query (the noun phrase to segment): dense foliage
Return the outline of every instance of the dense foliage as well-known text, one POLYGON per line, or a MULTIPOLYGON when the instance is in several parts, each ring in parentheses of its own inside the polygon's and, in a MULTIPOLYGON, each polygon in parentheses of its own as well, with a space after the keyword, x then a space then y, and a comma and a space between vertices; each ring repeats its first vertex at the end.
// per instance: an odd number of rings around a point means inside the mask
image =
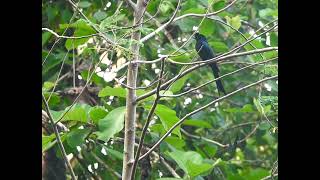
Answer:
MULTIPOLYGON (((170 19, 177 6, 178 0, 149 0, 142 28, 132 28, 133 18, 133 11, 127 1, 110 0, 90 0, 75 2, 82 14, 67 1, 60 0, 42 1, 42 92, 48 103, 52 117, 68 129, 60 132, 61 139, 76 176, 80 179, 118 179, 122 173, 124 120, 126 108, 126 87, 121 83, 126 84, 127 64, 134 54, 130 49, 131 43, 138 43, 140 47, 140 61, 154 61, 162 55, 176 53, 169 59, 174 62, 193 62, 199 58, 194 48, 195 40, 190 37, 198 27, 199 32, 205 35, 216 54, 220 55, 229 51, 252 37, 260 36, 239 50, 239 52, 278 46, 277 17, 278 0, 239 0, 225 10, 208 18, 193 16, 187 16, 176 21, 149 39, 142 43, 131 40, 131 34, 135 31, 141 31, 143 37, 152 32, 170 19), (97 29, 109 38, 118 44, 111 47, 98 33, 97 29)), ((189 117, 168 136, 154 152, 140 162, 135 179, 180 179, 219 179, 242 180, 277 179, 278 117, 278 81, 274 79, 240 91, 189 117)), ((220 97, 214 82, 183 96, 161 98, 149 126, 144 145, 149 148, 161 138, 169 128, 187 114, 220 97)), ((230 93, 247 85, 278 74, 277 61, 278 51, 268 51, 230 58, 219 62, 220 74, 223 75, 252 64, 252 66, 222 78, 226 91, 230 93)), ((210 68, 204 66, 188 74, 175 82, 162 93, 169 95, 182 93, 214 79, 210 68)), ((191 13, 202 14, 218 11, 233 2, 228 0, 182 0, 176 18, 191 13)), ((139 97, 156 88, 160 69, 160 61, 153 63, 139 63, 137 87, 149 87, 136 90, 139 97)), ((137 112, 136 135, 138 141, 155 97, 154 95, 138 102, 137 112)), ((42 153, 52 150, 58 158, 63 159, 53 131, 48 131, 42 135, 42 153)), ((190 66, 165 61, 163 82, 167 81, 190 66)))

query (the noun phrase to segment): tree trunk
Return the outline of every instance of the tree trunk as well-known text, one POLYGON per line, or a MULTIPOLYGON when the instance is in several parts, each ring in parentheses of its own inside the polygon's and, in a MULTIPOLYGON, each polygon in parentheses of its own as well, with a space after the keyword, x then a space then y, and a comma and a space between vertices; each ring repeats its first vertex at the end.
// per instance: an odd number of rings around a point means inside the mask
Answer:
MULTIPOLYGON (((132 89, 128 89, 126 99, 126 106, 125 125, 124 154, 123 163, 122 180, 128 180, 131 178, 131 174, 134 160, 134 154, 135 132, 136 110, 136 104, 134 103, 136 99, 136 91, 132 89)), ((128 67, 127 80, 127 85, 134 88, 136 87, 138 67, 138 64, 134 63, 130 63, 128 67)), ((136 31, 131 35, 132 42, 131 50, 133 53, 133 61, 138 60, 139 56, 138 57, 140 47, 137 43, 140 39, 141 34, 140 31, 136 31)), ((145 9, 144 0, 138 0, 137 3, 136 10, 134 14, 134 21, 133 25, 139 24, 143 21, 142 17, 145 9)), ((135 28, 142 27, 140 25, 135 28)))

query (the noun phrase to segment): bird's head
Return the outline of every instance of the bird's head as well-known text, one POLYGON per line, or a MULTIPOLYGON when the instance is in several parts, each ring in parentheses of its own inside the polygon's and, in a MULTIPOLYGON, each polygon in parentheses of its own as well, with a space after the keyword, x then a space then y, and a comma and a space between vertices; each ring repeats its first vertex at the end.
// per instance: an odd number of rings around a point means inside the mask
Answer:
POLYGON ((203 40, 201 41, 207 41, 207 40, 204 35, 200 34, 197 32, 197 34, 196 32, 194 37, 196 40, 197 41, 203 40))

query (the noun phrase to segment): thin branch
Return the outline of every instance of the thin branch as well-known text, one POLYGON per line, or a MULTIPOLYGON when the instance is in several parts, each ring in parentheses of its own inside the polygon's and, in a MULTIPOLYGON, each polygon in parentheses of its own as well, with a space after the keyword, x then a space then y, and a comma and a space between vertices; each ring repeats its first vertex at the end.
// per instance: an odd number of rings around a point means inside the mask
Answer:
POLYGON ((259 126, 259 123, 257 124, 256 125, 251 132, 242 139, 237 142, 239 143, 244 142, 245 141, 255 133, 259 126))
MULTIPOLYGON (((157 106, 158 102, 160 99, 161 98, 159 94, 160 93, 161 81, 161 80, 158 81, 158 82, 156 94, 156 97, 150 110, 147 117, 147 120, 143 128, 141 136, 139 141, 139 145, 136 153, 131 175, 131 180, 134 180, 137 164, 139 160, 140 153, 143 145, 144 139, 152 117, 153 117, 154 112, 157 106)), ((162 78, 164 70, 164 62, 165 58, 162 58, 161 65, 161 69, 159 79, 163 79, 162 78)))
POLYGON ((49 106, 47 102, 43 93, 42 94, 42 99, 46 110, 47 116, 48 114, 49 119, 54 131, 59 148, 62 154, 64 160, 70 172, 72 180, 76 180, 76 177, 73 170, 71 165, 69 161, 68 160, 66 152, 62 143, 62 141, 57 128, 55 124, 50 111, 49 106))
POLYGON ((42 28, 42 31, 46 31, 51 33, 52 34, 56 37, 58 38, 71 39, 79 39, 91 37, 95 36, 99 36, 101 35, 94 33, 96 34, 92 34, 83 36, 66 36, 57 34, 57 33, 50 29, 46 28, 42 28))
POLYGON ((266 180, 271 179, 275 176, 278 176, 278 173, 275 174, 271 175, 270 175, 263 178, 260 180, 266 180))
POLYGON ((189 133, 182 128, 180 129, 182 133, 189 137, 196 139, 203 140, 210 143, 217 145, 224 148, 224 147, 228 147, 230 145, 228 144, 222 144, 216 141, 203 137, 194 135, 189 133))
POLYGON ((181 178, 175 171, 165 160, 163 157, 159 156, 161 158, 159 158, 162 164, 163 162, 164 165, 172 175, 176 178, 181 178))
POLYGON ((51 97, 53 93, 54 92, 56 87, 59 80, 60 75, 62 71, 67 55, 68 57, 69 50, 68 50, 62 61, 62 63, 60 69, 58 73, 57 78, 55 82, 52 90, 48 98, 47 102, 50 102, 51 97))
POLYGON ((169 129, 152 147, 149 151, 140 157, 139 160, 143 159, 145 157, 157 147, 173 130, 181 124, 189 117, 206 108, 231 96, 237 93, 245 90, 253 86, 257 85, 266 81, 278 78, 278 74, 274 76, 270 77, 260 80, 256 82, 243 87, 230 93, 215 100, 191 112, 186 115, 169 129))

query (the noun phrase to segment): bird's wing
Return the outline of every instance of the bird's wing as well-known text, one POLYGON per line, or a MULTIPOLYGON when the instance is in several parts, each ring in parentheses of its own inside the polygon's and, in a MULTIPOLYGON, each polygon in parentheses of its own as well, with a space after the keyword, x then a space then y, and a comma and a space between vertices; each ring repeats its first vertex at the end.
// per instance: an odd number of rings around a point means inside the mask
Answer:
POLYGON ((200 45, 201 50, 199 52, 199 56, 203 59, 201 60, 206 60, 214 58, 214 53, 212 49, 207 42, 202 41, 200 44, 201 46, 200 45))

